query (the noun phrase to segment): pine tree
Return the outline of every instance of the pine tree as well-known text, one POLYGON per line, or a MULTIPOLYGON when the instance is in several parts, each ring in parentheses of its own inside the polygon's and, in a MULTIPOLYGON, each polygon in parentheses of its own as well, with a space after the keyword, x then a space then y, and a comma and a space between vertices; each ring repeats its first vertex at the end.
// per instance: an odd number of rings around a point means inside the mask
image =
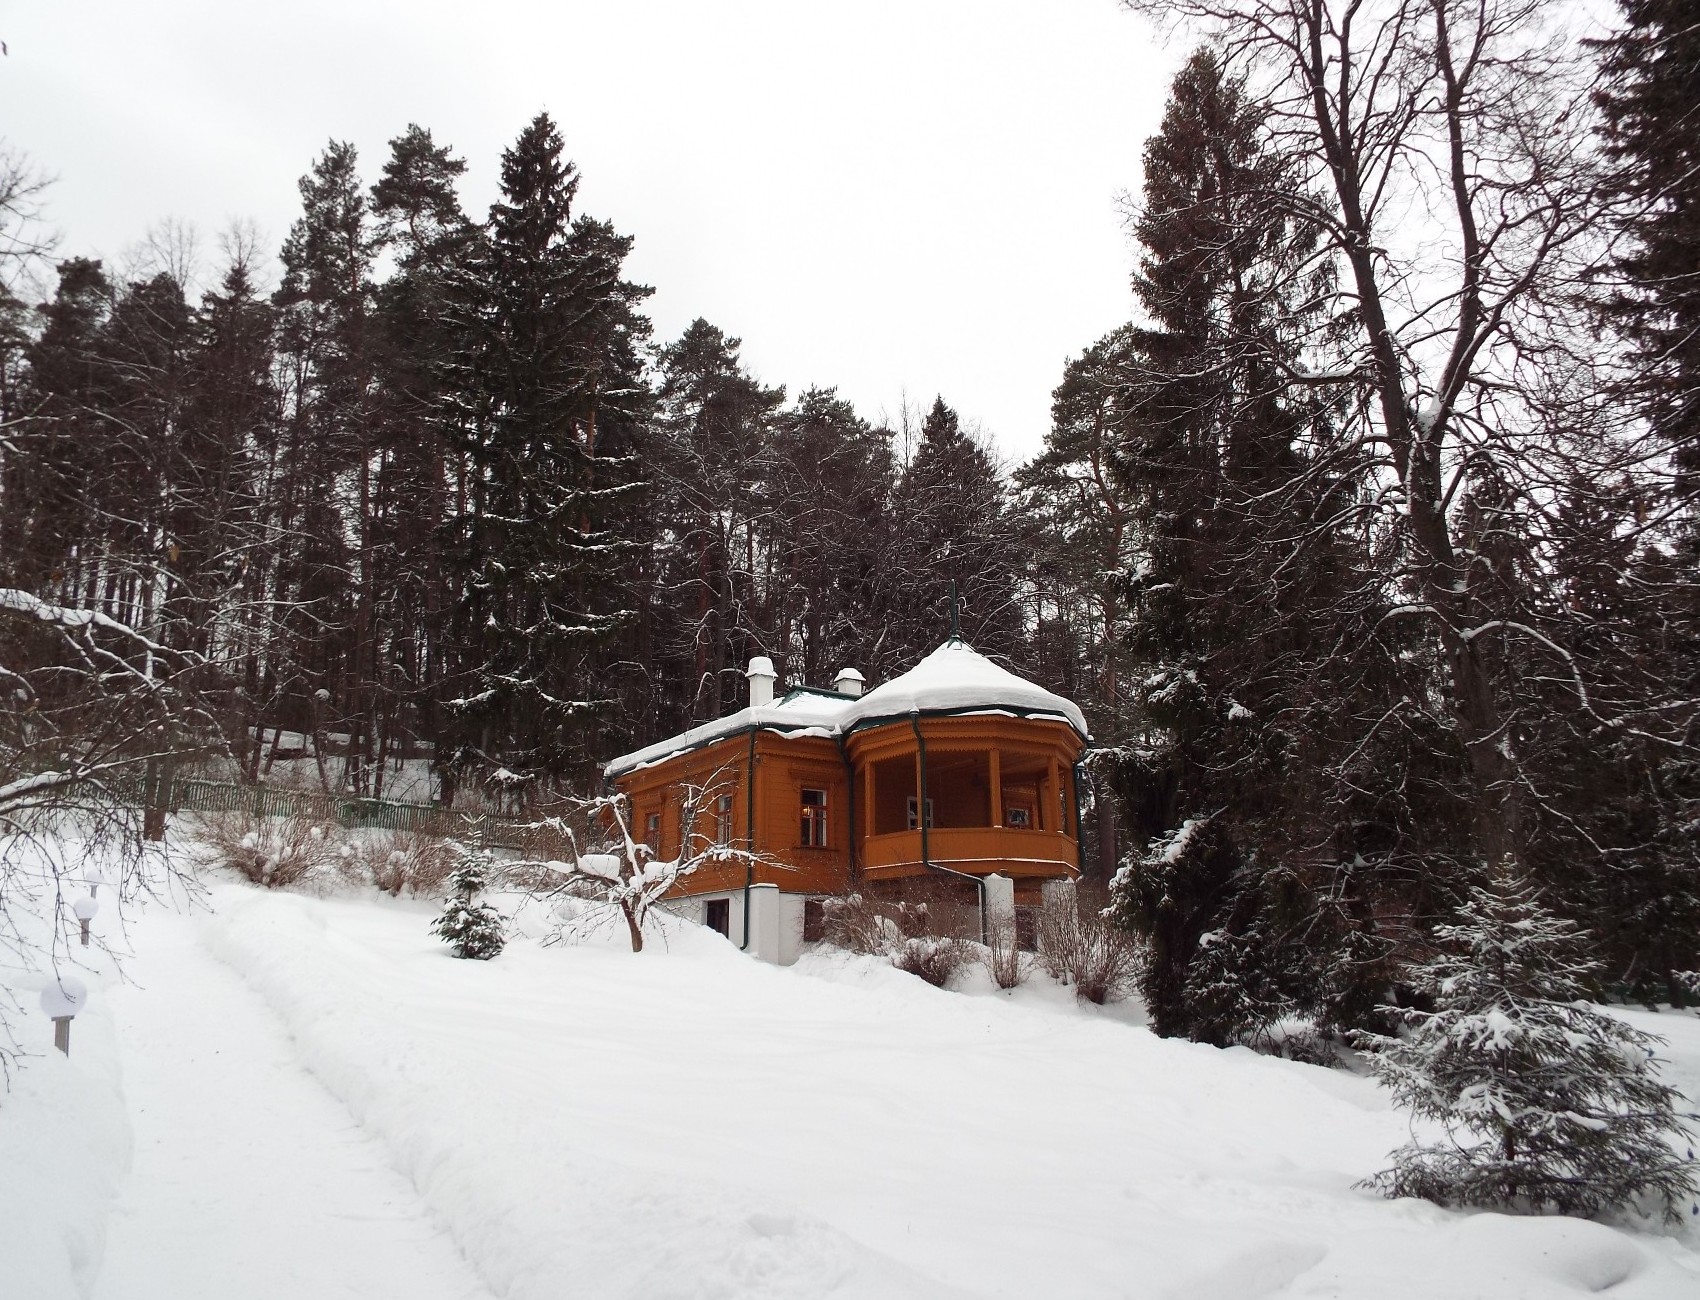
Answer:
MULTIPOLYGON (((395 272, 378 287, 375 304, 376 407, 382 456, 375 483, 373 549, 381 575, 376 611, 382 635, 371 668, 377 675, 384 722, 379 758, 387 755, 402 717, 425 739, 437 743, 442 726, 438 701, 443 670, 442 627, 452 602, 444 553, 445 527, 455 486, 465 478, 463 465, 446 440, 440 419, 444 371, 452 344, 448 287, 473 242, 473 228, 461 210, 456 187, 467 165, 421 127, 414 125, 390 142, 391 154, 370 194, 378 241, 395 259, 395 272)), ((380 763, 371 792, 380 795, 384 769, 380 763)))
POLYGON ((1401 1106, 1445 1126, 1445 1142, 1410 1145, 1394 1153, 1394 1166, 1370 1181, 1390 1196, 1418 1196, 1440 1203, 1592 1215, 1646 1203, 1677 1219, 1696 1195, 1696 1167, 1691 1148, 1684 1157, 1673 1144, 1687 1136, 1678 1093, 1657 1077, 1653 1038, 1583 1000, 1598 970, 1575 924, 1552 916, 1537 891, 1507 863, 1486 884, 1474 887, 1456 922, 1436 930, 1443 954, 1412 972, 1412 983, 1434 1008, 1398 1012, 1410 1031, 1405 1037, 1363 1036, 1361 1043, 1376 1050, 1371 1068, 1401 1106))
MULTIPOLYGON (((1016 520, 1026 536, 1031 578, 1038 594, 1032 663, 1037 678, 1083 705, 1097 744, 1113 748, 1130 740, 1139 725, 1131 706, 1125 573, 1136 559, 1132 491, 1115 475, 1113 447, 1123 425, 1122 405, 1128 392, 1120 362, 1127 352, 1125 328, 1097 341, 1066 366, 1063 381, 1053 393, 1052 424, 1041 453, 1018 471, 1016 520)), ((1093 798, 1091 863, 1101 884, 1108 884, 1120 861, 1119 801, 1114 796, 1093 798)))
POLYGON ((194 316, 178 281, 163 273, 126 286, 117 298, 100 340, 101 363, 109 375, 101 397, 101 412, 110 431, 103 448, 107 485, 100 508, 106 517, 100 545, 109 565, 132 568, 132 573, 107 582, 106 597, 119 617, 132 625, 159 628, 164 640, 186 645, 195 634, 189 625, 164 627, 159 597, 182 594, 181 578, 172 572, 173 547, 181 548, 168 531, 175 505, 182 500, 196 474, 184 443, 189 371, 195 335, 194 316), (163 569, 168 584, 161 594, 155 573, 163 569))
POLYGON ((915 660, 938 644, 948 623, 951 592, 955 590, 960 603, 962 635, 984 653, 1016 657, 1022 648, 1024 620, 1018 601, 1017 573, 1024 567, 1019 551, 1021 536, 1010 528, 1007 493, 987 450, 961 429, 958 414, 937 397, 922 426, 921 441, 899 479, 893 498, 898 562, 906 575, 887 623, 898 655, 915 660))
POLYGON ((758 607, 755 587, 763 469, 777 413, 784 404, 785 390, 764 386, 741 366, 740 342, 700 317, 658 355, 661 446, 656 461, 656 535, 663 539, 646 608, 645 640, 657 680, 643 734, 656 738, 726 712, 742 686, 742 668, 750 653, 748 638, 767 629, 750 625, 758 607), (668 685, 684 687, 678 698, 669 698, 668 685))
POLYGON ((763 618, 784 680, 825 686, 839 667, 856 664, 876 680, 896 663, 908 664, 886 644, 882 624, 885 592, 913 577, 891 562, 889 511, 895 467, 888 433, 869 426, 835 390, 810 388, 777 418, 765 462, 761 498, 766 517, 763 618))
POLYGON ((100 553, 92 544, 100 532, 101 498, 106 472, 102 449, 110 434, 100 417, 109 375, 100 358, 100 338, 112 306, 114 290, 99 261, 75 257, 59 264, 55 297, 40 309, 40 333, 27 351, 28 372, 21 383, 19 403, 27 415, 9 435, 7 515, 0 560, 7 583, 71 605, 93 594, 83 567, 100 553))
POLYGON ((372 459, 375 424, 371 314, 376 249, 353 145, 332 141, 299 183, 304 213, 293 225, 280 253, 285 273, 274 299, 279 321, 279 353, 284 365, 282 444, 278 456, 275 523, 286 544, 280 555, 271 595, 283 612, 279 671, 290 700, 291 722, 320 734, 316 750, 324 754, 323 735, 329 723, 320 701, 338 714, 350 733, 346 773, 357 791, 364 791, 370 732, 369 664, 377 583, 371 544, 372 459))
POLYGON ((499 954, 505 945, 504 925, 500 914, 491 904, 475 902, 477 894, 486 889, 492 863, 491 854, 480 844, 464 845, 458 843, 453 846, 458 861, 447 881, 453 893, 445 899, 443 911, 432 924, 432 932, 449 944, 458 959, 488 960, 499 954))

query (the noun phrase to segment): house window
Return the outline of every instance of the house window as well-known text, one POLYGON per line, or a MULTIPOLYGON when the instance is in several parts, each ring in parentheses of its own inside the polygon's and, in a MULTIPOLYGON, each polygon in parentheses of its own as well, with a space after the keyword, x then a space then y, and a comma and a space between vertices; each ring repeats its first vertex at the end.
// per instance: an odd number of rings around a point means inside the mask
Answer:
POLYGON ((801 792, 801 844, 805 847, 825 847, 827 843, 827 798, 825 790, 804 788, 801 792))
MULTIPOLYGON (((908 830, 914 830, 920 828, 917 814, 918 806, 917 796, 907 796, 906 814, 908 830)), ((931 828, 935 825, 934 818, 934 801, 930 796, 926 801, 926 827, 931 828)))
POLYGON ((1008 827, 1026 829, 1030 828, 1032 823, 1031 808, 1024 806, 1012 806, 1005 809, 1006 824, 1008 827))
POLYGON ((657 812, 651 812, 646 815, 643 841, 654 853, 659 854, 660 850, 661 826, 661 814, 657 812))
POLYGON ((715 843, 722 847, 731 845, 733 835, 733 796, 729 794, 722 794, 716 797, 715 810, 715 843))
POLYGON ((725 899, 713 899, 705 901, 704 922, 706 927, 729 938, 730 928, 730 901, 725 899))

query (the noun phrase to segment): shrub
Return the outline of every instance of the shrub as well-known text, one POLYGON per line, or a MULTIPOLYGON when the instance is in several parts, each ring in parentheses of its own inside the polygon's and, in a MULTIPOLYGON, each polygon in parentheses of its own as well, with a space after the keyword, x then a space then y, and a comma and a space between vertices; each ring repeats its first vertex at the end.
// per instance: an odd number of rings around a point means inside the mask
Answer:
POLYGON ((448 841, 439 837, 408 831, 395 831, 374 847, 371 864, 372 878, 377 887, 392 896, 399 896, 404 887, 413 895, 434 894, 442 890, 455 864, 454 854, 448 841))
POLYGON ((889 957, 895 967, 942 988, 956 972, 977 958, 977 945, 967 937, 971 921, 973 935, 978 935, 978 910, 961 908, 947 895, 923 885, 911 887, 912 898, 881 899, 857 891, 822 901, 824 941, 857 953, 889 957))
POLYGON ((1077 996, 1095 1004, 1123 1000, 1135 990, 1142 961, 1142 950, 1136 938, 1095 913, 1080 917, 1079 928, 1080 941, 1073 975, 1077 996))
POLYGON ((1073 985, 1079 998, 1097 1004, 1123 999, 1135 990, 1143 953, 1136 937, 1105 919, 1093 896, 1080 896, 1061 890, 1047 898, 1037 921, 1039 958, 1046 971, 1060 983, 1073 985))
POLYGON ((823 934, 826 942, 856 953, 878 955, 888 954, 901 944, 904 936, 901 930, 882 908, 878 901, 860 893, 854 892, 823 900, 823 934))
POLYGON ((1013 918, 1006 918, 989 926, 981 960, 987 971, 999 988, 1008 990, 1025 982, 1030 972, 1030 960, 1019 944, 1016 925, 1013 918))
POLYGON ((920 935, 905 938, 892 955, 892 963, 898 969, 917 976, 934 987, 944 987, 955 973, 974 959, 974 948, 969 942, 956 936, 920 935))
POLYGON ((341 869, 337 826, 292 816, 256 817, 242 812, 208 816, 202 823, 201 838, 210 862, 231 868, 252 882, 268 888, 290 887, 321 877, 341 869))
POLYGON ((1067 985, 1073 983, 1079 945, 1079 913, 1073 898, 1060 895, 1047 895, 1036 922, 1037 957, 1041 966, 1056 982, 1067 985))

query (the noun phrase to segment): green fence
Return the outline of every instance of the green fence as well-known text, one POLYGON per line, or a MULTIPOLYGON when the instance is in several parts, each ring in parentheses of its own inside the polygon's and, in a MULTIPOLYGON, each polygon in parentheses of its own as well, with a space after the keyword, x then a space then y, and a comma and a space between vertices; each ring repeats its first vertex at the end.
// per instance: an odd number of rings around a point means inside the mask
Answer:
POLYGON ((118 796, 143 807, 165 807, 172 813, 244 813, 254 816, 294 816, 323 821, 334 821, 345 827, 397 830, 444 836, 465 836, 480 824, 485 842, 496 847, 519 848, 528 819, 510 814, 476 813, 442 809, 439 805, 331 795, 315 792, 180 776, 152 776, 114 784, 118 796))

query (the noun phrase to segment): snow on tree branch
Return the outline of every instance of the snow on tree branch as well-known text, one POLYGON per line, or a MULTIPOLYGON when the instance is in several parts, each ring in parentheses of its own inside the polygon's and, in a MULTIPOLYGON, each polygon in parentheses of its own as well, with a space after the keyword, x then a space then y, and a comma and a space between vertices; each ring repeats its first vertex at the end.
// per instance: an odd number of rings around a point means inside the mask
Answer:
POLYGON ((652 846, 633 835, 628 799, 623 793, 569 801, 571 817, 547 817, 542 824, 567 841, 571 861, 550 861, 539 864, 562 879, 556 893, 617 910, 627 925, 633 952, 643 951, 644 931, 655 908, 688 879, 707 868, 730 866, 753 872, 756 868, 789 870, 791 866, 767 854, 723 843, 700 828, 718 798, 732 787, 732 778, 718 772, 701 784, 680 784, 679 851, 663 859, 652 846), (581 833, 591 844, 581 848, 581 833))

